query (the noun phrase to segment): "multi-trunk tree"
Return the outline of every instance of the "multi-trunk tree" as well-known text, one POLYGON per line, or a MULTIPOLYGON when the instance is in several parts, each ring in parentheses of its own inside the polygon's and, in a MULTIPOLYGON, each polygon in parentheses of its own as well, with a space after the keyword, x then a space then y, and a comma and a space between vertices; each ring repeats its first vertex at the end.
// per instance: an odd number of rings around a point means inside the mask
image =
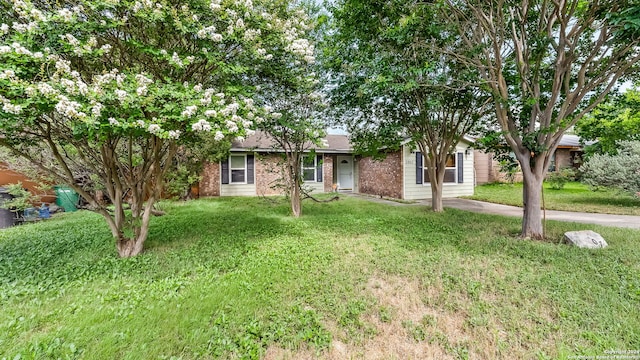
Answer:
POLYGON ((440 6, 440 17, 456 27, 456 34, 465 46, 462 51, 450 51, 444 48, 440 52, 477 69, 485 86, 491 94, 495 117, 507 142, 518 159, 523 175, 523 194, 524 212, 521 234, 522 238, 543 238, 542 216, 540 211, 542 185, 551 158, 563 134, 568 129, 605 99, 606 95, 627 75, 637 70, 640 54, 639 47, 640 41, 639 6, 627 1, 541 0, 445 0, 440 6))
POLYGON ((235 1, 199 0, 184 2, 167 0, 149 1, 78 0, 54 2, 15 0, 0 2, 0 144, 20 156, 28 159, 59 182, 72 186, 88 203, 90 208, 104 217, 115 239, 119 256, 127 257, 139 254, 147 237, 153 205, 161 194, 163 179, 181 142, 192 140, 196 132, 211 132, 215 141, 224 141, 249 134, 255 118, 263 112, 251 99, 255 83, 267 77, 287 76, 289 70, 283 59, 291 54, 300 56, 305 26, 298 11, 286 1, 239 0, 235 1), (113 206, 97 201, 92 190, 78 182, 77 172, 86 173, 107 195, 113 206))
POLYGON ((396 148, 407 139, 424 156, 425 180, 431 186, 433 211, 442 211, 442 191, 447 171, 446 167, 462 138, 481 123, 488 99, 477 85, 477 73, 463 64, 452 61, 433 49, 434 44, 440 48, 454 49, 461 44, 451 35, 449 27, 437 19, 435 9, 419 2, 342 0, 337 2, 332 9, 335 31, 329 41, 332 73, 336 83, 332 98, 336 104, 359 152, 373 155, 396 148))

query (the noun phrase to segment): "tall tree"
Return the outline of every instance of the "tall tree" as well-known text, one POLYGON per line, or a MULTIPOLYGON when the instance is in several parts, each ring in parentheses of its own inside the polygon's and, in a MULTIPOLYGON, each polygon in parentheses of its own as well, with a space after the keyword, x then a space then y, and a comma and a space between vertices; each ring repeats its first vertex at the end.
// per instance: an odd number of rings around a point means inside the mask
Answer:
POLYGON ((452 56, 462 63, 476 67, 492 96, 496 119, 502 130, 505 138, 520 163, 524 181, 523 194, 524 212, 521 236, 525 238, 543 238, 543 228, 540 208, 542 184, 552 155, 565 131, 598 105, 623 77, 637 70, 639 60, 640 26, 637 20, 640 13, 640 7, 629 1, 539 0, 445 0, 439 15, 456 26, 457 32, 467 51, 440 50, 452 56))
POLYGON ((488 99, 477 86, 477 72, 463 64, 451 61, 432 49, 433 43, 442 48, 454 48, 459 45, 443 23, 438 20, 433 8, 414 1, 383 1, 341 0, 332 9, 335 27, 329 56, 333 58, 333 72, 337 85, 333 92, 333 100, 340 105, 339 109, 359 152, 374 155, 381 149, 395 149, 407 138, 424 155, 425 181, 430 183, 433 211, 442 211, 442 190, 447 172, 446 168, 460 140, 480 123, 488 99))
POLYGON ((583 141, 596 141, 593 145, 587 146, 586 151, 590 154, 595 153, 615 155, 618 150, 618 142, 625 141, 640 140, 640 89, 636 88, 631 88, 622 93, 615 94, 609 98, 609 100, 601 104, 577 123, 575 129, 577 133, 583 141))
POLYGON ((180 142, 191 140, 198 131, 211 131, 217 142, 245 136, 253 125, 251 118, 261 112, 250 98, 254 84, 267 76, 286 76, 288 68, 282 57, 295 53, 305 26, 297 17, 297 11, 286 1, 241 0, 237 1, 197 0, 186 2, 167 0, 150 1, 74 0, 56 2, 33 0, 14 0, 0 2, 0 145, 7 147, 17 156, 25 157, 59 182, 69 184, 87 201, 92 209, 104 217, 116 241, 119 256, 127 257, 139 254, 147 237, 153 205, 160 195, 164 178, 180 142), (93 197, 90 190, 76 182, 76 169, 88 172, 104 189, 114 206, 106 206, 93 197), (50 156, 55 159, 55 166, 50 166, 50 156))
MULTIPOLYGON (((284 161, 283 178, 290 201, 292 216, 297 217, 302 216, 302 206, 303 184, 305 180, 316 179, 317 168, 322 166, 313 149, 322 146, 326 126, 321 114, 324 107, 322 93, 312 90, 315 86, 311 84, 306 85, 301 84, 293 88, 280 88, 278 93, 281 97, 272 101, 274 112, 266 115, 257 125, 274 143, 274 150, 283 152, 284 161), (303 168, 313 168, 308 170, 303 168)), ((316 82, 312 78, 302 80, 306 82, 316 82)))

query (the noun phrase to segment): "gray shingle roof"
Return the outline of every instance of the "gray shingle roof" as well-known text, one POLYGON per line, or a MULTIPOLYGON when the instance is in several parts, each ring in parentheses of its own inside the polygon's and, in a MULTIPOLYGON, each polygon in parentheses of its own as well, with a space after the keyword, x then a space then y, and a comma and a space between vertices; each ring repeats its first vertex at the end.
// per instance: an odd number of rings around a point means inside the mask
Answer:
MULTIPOLYGON (((253 135, 248 137, 243 141, 234 141, 232 144, 232 150, 243 150, 266 151, 279 151, 278 147, 275 141, 266 133, 258 131, 253 135)), ((318 152, 352 152, 352 147, 349 141, 348 135, 326 135, 324 139, 326 140, 325 145, 329 146, 316 146, 314 145, 310 147, 318 152)))

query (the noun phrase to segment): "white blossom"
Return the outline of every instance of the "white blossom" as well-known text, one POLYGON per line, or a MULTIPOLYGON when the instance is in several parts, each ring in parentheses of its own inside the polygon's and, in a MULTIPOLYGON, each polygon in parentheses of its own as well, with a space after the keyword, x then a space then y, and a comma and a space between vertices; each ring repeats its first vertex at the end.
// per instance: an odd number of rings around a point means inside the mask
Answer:
POLYGON ((46 83, 39 83, 37 86, 38 91, 43 95, 46 96, 52 96, 57 94, 57 92, 53 87, 46 83))
POLYGON ((214 136, 214 140, 217 141, 222 141, 220 140, 224 139, 224 134, 220 131, 216 131, 214 136))
POLYGON ((147 129, 149 133, 157 135, 158 134, 162 132, 160 125, 156 124, 150 124, 147 129))
POLYGON ((22 111, 22 109, 20 105, 14 105, 10 103, 4 103, 2 110, 7 113, 15 114, 17 115, 21 113, 22 111))
POLYGON ((148 92, 148 90, 146 86, 141 86, 136 89, 136 92, 138 96, 146 96, 148 92))
POLYGON ((209 122, 203 119, 200 119, 199 121, 193 124, 192 125, 192 130, 195 131, 210 131, 212 128, 209 122))
POLYGON ((61 72, 64 73, 66 73, 70 72, 70 62, 65 60, 58 60, 55 65, 56 69, 61 72))
POLYGON ((95 103, 92 108, 91 110, 93 115, 97 118, 101 116, 101 112, 104 106, 100 103, 95 103))
POLYGON ((119 89, 117 90, 115 90, 115 94, 118 98, 119 101, 122 102, 126 101, 128 94, 126 91, 119 89))
POLYGON ((282 116, 282 114, 277 112, 275 112, 271 114, 272 118, 275 119, 280 119, 282 116))
POLYGON ((217 116, 217 112, 214 110, 206 110, 204 113, 205 116, 209 118, 215 117, 217 116))
POLYGON ((229 132, 234 133, 238 131, 239 130, 238 125, 234 122, 230 120, 227 120, 225 123, 226 127, 228 128, 229 132))
POLYGON ((175 51, 172 55, 171 61, 179 67, 183 67, 183 64, 181 59, 177 53, 175 51))
POLYGON ((10 69, 3 70, 5 71, 0 72, 0 80, 8 79, 10 80, 15 78, 15 73, 14 71, 10 69))
POLYGON ((60 101, 56 104, 55 108, 58 113, 71 118, 81 118, 87 115, 78 111, 81 106, 78 102, 68 100, 65 96, 60 96, 60 101))
POLYGON ((60 16, 64 22, 69 22, 73 20, 73 14, 69 9, 65 8, 62 9, 58 11, 58 16, 60 16))
POLYGON ((170 130, 168 133, 168 137, 171 139, 178 139, 180 137, 181 133, 181 131, 179 130, 170 130))
POLYGON ((197 111, 197 106, 193 105, 191 106, 187 106, 183 112, 182 111, 182 116, 189 118, 190 117, 194 115, 197 111))
POLYGON ((8 33, 9 29, 10 29, 8 25, 6 23, 2 23, 0 26, 0 31, 3 35, 4 34, 8 33))
POLYGON ((119 126, 120 124, 115 118, 111 117, 109 119, 108 117, 109 124, 113 126, 119 126))

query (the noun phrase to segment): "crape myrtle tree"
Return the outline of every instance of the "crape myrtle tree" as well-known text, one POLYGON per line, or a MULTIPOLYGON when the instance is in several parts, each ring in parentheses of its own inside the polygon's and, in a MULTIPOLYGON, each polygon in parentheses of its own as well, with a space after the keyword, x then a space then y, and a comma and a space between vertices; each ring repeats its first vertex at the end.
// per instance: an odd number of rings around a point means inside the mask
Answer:
POLYGON ((442 192, 448 160, 453 156, 457 145, 462 138, 480 124, 488 98, 477 86, 477 72, 432 50, 434 46, 453 49, 460 44, 446 25, 439 21, 432 7, 416 1, 384 1, 340 0, 332 8, 335 33, 327 41, 329 62, 336 85, 332 93, 332 99, 336 104, 350 132, 357 151, 363 154, 384 157, 384 151, 398 148, 408 138, 424 157, 425 182, 429 182, 432 194, 432 210, 443 211, 442 192))
POLYGON ((624 141, 640 140, 640 88, 629 88, 623 93, 612 94, 607 101, 599 105, 576 124, 575 131, 580 136, 582 141, 596 141, 595 143, 584 148, 588 154, 596 153, 613 155, 617 153, 618 149, 617 142, 624 141))
POLYGON ((279 65, 286 54, 292 54, 306 26, 299 19, 299 13, 285 1, 239 0, 149 1, 92 0, 46 1, 15 0, 0 2, 0 145, 10 149, 14 155, 26 158, 59 182, 72 186, 88 203, 89 208, 103 216, 115 238, 118 255, 128 257, 139 254, 147 237, 153 206, 161 193, 163 180, 179 145, 192 140, 200 132, 210 132, 216 141, 227 141, 250 134, 254 118, 262 112, 250 97, 256 81, 275 76, 286 76, 286 67, 279 65), (108 207, 95 199, 90 190, 76 183, 75 174, 79 169, 89 173, 104 190, 113 205, 108 207))
POLYGON ((539 0, 445 0, 439 5, 441 18, 456 26, 458 35, 465 45, 464 51, 449 52, 447 48, 441 51, 478 70, 487 89, 491 92, 496 119, 507 142, 517 158, 523 173, 523 194, 524 212, 521 237, 539 239, 544 236, 540 209, 542 185, 552 155, 565 131, 602 102, 619 80, 637 70, 639 60, 640 26, 638 22, 640 7, 629 1, 539 0))
POLYGON ((270 105, 267 109, 265 116, 258 119, 256 126, 274 142, 274 151, 282 151, 284 159, 283 182, 290 199, 291 209, 293 217, 299 217, 302 213, 302 198, 305 175, 302 165, 308 165, 309 161, 317 166, 322 165, 314 163, 315 153, 308 150, 325 145, 323 141, 326 127, 323 116, 326 105, 324 94, 320 91, 316 74, 312 70, 315 59, 313 55, 313 46, 305 45, 307 53, 303 61, 295 61, 292 65, 296 68, 297 76, 288 84, 273 84, 267 92, 273 96, 268 101, 270 105))
POLYGON ((280 81, 272 81, 262 87, 263 102, 268 104, 264 116, 256 120, 256 128, 272 141, 275 152, 282 152, 283 156, 282 183, 289 198, 293 217, 300 217, 302 213, 303 184, 306 176, 315 177, 316 167, 323 165, 315 161, 316 156, 313 149, 326 145, 324 141, 326 125, 324 116, 327 106, 316 61, 315 47, 310 39, 317 39, 319 35, 318 31, 324 21, 324 16, 320 15, 316 5, 307 3, 306 6, 311 17, 301 14, 299 19, 306 25, 305 39, 301 39, 295 42, 292 47, 293 52, 284 62, 290 76, 280 81), (308 164, 315 169, 302 169, 308 164))
MULTIPOLYGON (((323 94, 318 89, 316 76, 312 73, 307 76, 301 74, 296 80, 296 85, 278 86, 271 90, 278 90, 272 94, 279 94, 280 98, 269 101, 273 106, 272 112, 267 114, 257 122, 257 128, 263 131, 274 142, 274 151, 282 151, 284 160, 283 179, 290 201, 292 217, 300 217, 302 213, 302 206, 303 184, 308 171, 312 171, 311 177, 315 178, 316 168, 321 165, 314 160, 316 156, 315 152, 310 150, 325 145, 323 141, 326 134, 323 116, 323 111, 326 107, 323 94), (307 168, 310 163, 313 170, 303 170, 303 164, 307 168)), ((304 69, 308 66, 300 66, 300 69, 304 69)), ((306 60, 312 60, 311 56, 306 60)))

